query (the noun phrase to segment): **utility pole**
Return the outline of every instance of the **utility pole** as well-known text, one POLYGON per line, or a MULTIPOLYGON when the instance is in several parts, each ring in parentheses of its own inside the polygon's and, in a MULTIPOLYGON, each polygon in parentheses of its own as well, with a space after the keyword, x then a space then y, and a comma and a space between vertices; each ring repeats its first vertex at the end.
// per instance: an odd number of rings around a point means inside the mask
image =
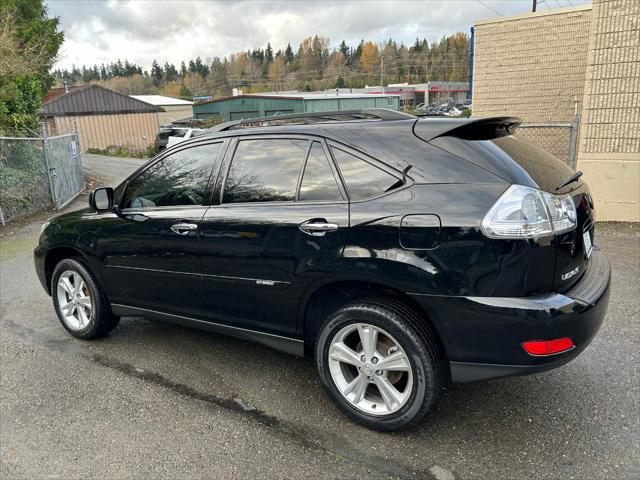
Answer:
POLYGON ((537 0, 533 0, 532 8, 532 12, 536 12, 537 2, 537 0))
POLYGON ((380 76, 381 90, 382 94, 384 94, 384 90, 383 73, 383 62, 384 56, 381 56, 380 61, 380 76))

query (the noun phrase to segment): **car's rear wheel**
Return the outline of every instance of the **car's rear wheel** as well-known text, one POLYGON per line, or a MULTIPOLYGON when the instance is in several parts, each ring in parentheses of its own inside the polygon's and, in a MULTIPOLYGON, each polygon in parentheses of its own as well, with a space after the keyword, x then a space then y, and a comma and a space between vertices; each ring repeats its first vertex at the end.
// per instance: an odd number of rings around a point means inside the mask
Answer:
POLYGON ((322 326, 316 347, 316 362, 322 382, 331 397, 342 410, 359 423, 369 428, 385 431, 393 431, 412 427, 422 420, 438 397, 441 387, 440 362, 436 344, 421 319, 416 313, 397 302, 385 299, 372 299, 348 304, 330 315, 322 326))
POLYGON ((61 261, 57 264, 52 274, 51 289, 54 306, 59 319, 64 328, 72 335, 78 338, 87 339, 97 338, 105 335, 118 325, 120 318, 112 314, 106 298, 92 273, 81 259, 69 258, 61 261))

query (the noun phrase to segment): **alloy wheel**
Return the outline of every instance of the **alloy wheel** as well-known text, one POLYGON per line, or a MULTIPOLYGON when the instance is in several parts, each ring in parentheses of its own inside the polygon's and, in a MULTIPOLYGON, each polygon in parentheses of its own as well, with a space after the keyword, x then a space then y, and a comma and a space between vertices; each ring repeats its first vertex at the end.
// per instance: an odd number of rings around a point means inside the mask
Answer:
POLYGON ((348 402, 357 409, 372 415, 387 415, 395 412, 402 408, 410 398, 413 386, 413 372, 408 358, 402 347, 389 333, 374 325, 362 323, 355 323, 342 328, 332 339, 328 354, 328 364, 334 384, 348 402))
POLYGON ((85 329, 92 319, 93 311, 93 304, 89 289, 80 274, 72 270, 66 270, 58 277, 57 290, 57 303, 64 322, 67 327, 72 330, 81 330, 85 329))

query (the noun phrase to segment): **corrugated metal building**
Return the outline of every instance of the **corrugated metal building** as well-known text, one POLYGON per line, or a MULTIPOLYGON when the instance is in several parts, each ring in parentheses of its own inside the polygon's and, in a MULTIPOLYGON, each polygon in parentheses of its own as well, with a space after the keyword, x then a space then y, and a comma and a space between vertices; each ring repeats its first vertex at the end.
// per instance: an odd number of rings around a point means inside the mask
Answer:
MULTIPOLYGON (((385 85, 383 93, 400 95, 402 104, 416 105, 423 103, 426 105, 432 105, 451 102, 456 103, 462 103, 468 98, 469 92, 469 82, 455 82, 431 81, 426 83, 414 84, 402 83, 385 85)), ((378 94, 382 93, 382 88, 378 85, 353 90, 359 93, 378 94)))
POLYGON ((152 144, 159 129, 158 112, 163 112, 161 108, 95 85, 84 85, 52 90, 44 97, 42 117, 45 121, 50 134, 60 134, 75 130, 78 134, 81 151, 85 153, 88 148, 104 149, 109 146, 127 146, 136 150, 143 150, 152 144))
POLYGON ((387 108, 399 111, 400 105, 400 95, 336 94, 311 94, 275 95, 242 95, 220 98, 198 103, 193 106, 194 119, 202 119, 214 116, 223 121, 237 120, 282 114, 348 110, 371 108, 387 108))
POLYGON ((181 99, 160 95, 131 95, 130 97, 161 108, 165 111, 158 113, 159 121, 161 125, 167 125, 177 121, 182 120, 193 115, 193 109, 192 111, 193 102, 181 99))

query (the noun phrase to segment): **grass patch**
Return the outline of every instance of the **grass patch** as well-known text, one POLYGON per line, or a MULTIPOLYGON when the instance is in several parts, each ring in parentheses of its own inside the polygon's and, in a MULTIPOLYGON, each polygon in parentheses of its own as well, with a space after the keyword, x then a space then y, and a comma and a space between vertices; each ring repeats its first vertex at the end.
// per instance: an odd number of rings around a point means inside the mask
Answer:
POLYGON ((150 145, 142 150, 129 145, 123 145, 119 146, 113 145, 108 145, 105 149, 89 148, 86 153, 104 155, 127 158, 150 158, 155 155, 154 146, 150 145))

